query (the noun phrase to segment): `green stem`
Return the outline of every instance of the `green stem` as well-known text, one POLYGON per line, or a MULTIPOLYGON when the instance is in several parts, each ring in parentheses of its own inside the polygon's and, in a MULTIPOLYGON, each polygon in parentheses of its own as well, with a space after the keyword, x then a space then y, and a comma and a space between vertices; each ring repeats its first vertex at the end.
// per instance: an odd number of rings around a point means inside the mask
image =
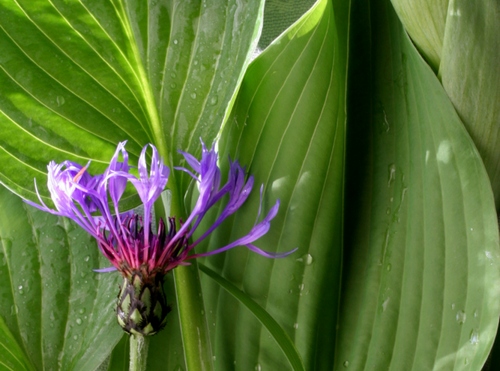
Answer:
POLYGON ((149 342, 149 338, 145 337, 141 335, 130 335, 130 356, 129 371, 146 371, 148 350, 149 342))
MULTIPOLYGON (((202 370, 213 371, 213 363, 209 332, 205 314, 198 269, 196 261, 192 260, 190 266, 179 266, 173 270, 177 305, 179 316, 182 338, 187 369, 195 371, 202 370)), ((178 190, 175 178, 169 178, 169 190, 171 191, 170 208, 169 214, 175 216, 177 220, 183 216, 182 199, 178 190)), ((162 211, 157 203, 155 207, 156 216, 165 218, 167 205, 163 205, 162 211)))

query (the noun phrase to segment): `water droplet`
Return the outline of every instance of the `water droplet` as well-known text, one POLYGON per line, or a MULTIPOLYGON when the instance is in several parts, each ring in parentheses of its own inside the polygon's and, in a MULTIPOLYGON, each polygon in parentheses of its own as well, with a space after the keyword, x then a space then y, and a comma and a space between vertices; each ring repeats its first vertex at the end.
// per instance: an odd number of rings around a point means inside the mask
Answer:
POLYGON ((473 314, 475 319, 476 318, 478 317, 478 310, 476 309, 473 314))
POLYGON ((401 196, 401 204, 403 203, 406 193, 408 190, 408 188, 406 187, 404 188, 403 188, 401 196))
POLYGON ((77 324, 80 325, 82 324, 82 319, 81 318, 77 318, 76 321, 77 324))
POLYGON ((389 272, 391 271, 392 267, 392 265, 391 264, 387 264, 386 270, 389 272))
POLYGON ((11 315, 18 314, 19 310, 19 309, 17 305, 12 305, 11 308, 11 315))
POLYGON ((455 303, 452 303, 451 305, 451 309, 454 310, 455 308, 455 303))
POLYGON ((18 287, 19 290, 22 290, 23 288, 22 284, 21 286, 20 284, 18 287))
POLYGON ((389 215, 391 211, 392 210, 388 207, 386 210, 386 214, 389 215))
POLYGON ((298 323, 294 323, 293 327, 295 328, 293 329, 298 329, 299 325, 298 323))
POLYGON ((194 60, 193 64, 196 66, 196 64, 197 66, 199 62, 197 61, 199 60, 194 60))
POLYGON ((291 289, 287 292, 290 294, 294 293, 293 292, 293 290, 291 289))
POLYGON ((461 324, 465 323, 466 319, 466 314, 463 310, 459 310, 456 315, 456 321, 460 324, 461 324))
POLYGON ((470 336, 469 340, 472 345, 477 345, 479 342, 479 334, 477 330, 473 329, 470 334, 470 336))
POLYGON ((310 254, 306 254, 301 257, 295 260, 298 262, 304 262, 305 265, 311 265, 313 262, 313 258, 310 254))
POLYGON ((388 187, 390 187, 394 181, 396 176, 396 165, 394 164, 390 164, 388 168, 388 187))
POLYGON ((212 96, 210 99, 210 104, 212 105, 216 105, 218 101, 218 97, 216 96, 212 96))
POLYGON ((465 357, 464 361, 464 365, 468 365, 469 362, 467 357, 466 359, 465 357))
POLYGON ((81 308, 77 311, 81 314, 85 313, 85 309, 83 308, 81 308))
POLYGON ((385 313, 385 311, 387 308, 388 304, 390 300, 390 297, 388 297, 382 304, 382 309, 385 313))
POLYGON ((194 92, 190 94, 190 96, 192 99, 196 99, 197 95, 195 92, 194 92))
POLYGON ((261 365, 259 364, 258 363, 255 367, 255 371, 261 371, 262 369, 261 365))
POLYGON ((300 286, 298 287, 301 292, 304 288, 305 286, 305 284, 300 284, 302 285, 298 285, 300 286))
POLYGON ((73 338, 74 340, 78 340, 78 335, 74 335, 73 338))
POLYGON ((178 40, 176 39, 174 39, 173 42, 176 46, 178 44, 178 40))
POLYGON ((490 265, 494 264, 493 263, 493 254, 489 251, 485 251, 485 255, 488 260, 490 261, 490 265))
POLYGON ((90 260, 90 256, 86 256, 84 259, 85 262, 88 262, 90 260))
POLYGON ((345 361, 343 364, 344 367, 347 368, 349 367, 349 361, 345 361))
POLYGON ((56 98, 57 104, 58 106, 62 106, 65 102, 65 101, 64 97, 60 96, 57 96, 56 98))
POLYGON ((175 89, 177 85, 175 83, 171 83, 173 84, 170 84, 170 87, 173 89, 175 89))

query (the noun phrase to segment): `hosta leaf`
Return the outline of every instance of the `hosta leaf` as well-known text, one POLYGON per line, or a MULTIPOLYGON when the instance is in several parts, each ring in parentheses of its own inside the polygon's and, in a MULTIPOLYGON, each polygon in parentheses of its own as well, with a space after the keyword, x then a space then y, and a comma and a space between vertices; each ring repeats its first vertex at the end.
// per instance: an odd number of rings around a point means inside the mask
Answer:
MULTIPOLYGON (((37 210, 23 203, 18 197, 1 186, 0 191, 0 234, 1 242, 0 275, 4 283, 0 288, 0 313, 15 340, 27 356, 35 369, 66 370, 95 370, 107 358, 114 346, 122 336, 122 330, 116 323, 114 309, 115 297, 119 282, 119 274, 97 274, 91 270, 109 265, 100 255, 95 243, 86 233, 72 223, 37 210)), ((2 342, 9 338, 2 336, 2 342)))
MULTIPOLYGON (((234 110, 220 144, 221 150, 238 159, 255 177, 254 193, 242 209, 210 239, 207 249, 211 250, 247 233, 255 221, 258 210, 260 184, 264 182, 262 213, 266 213, 279 197, 281 202, 279 214, 272 222, 270 232, 256 244, 264 250, 283 252, 299 246, 298 252, 284 259, 267 259, 240 248, 205 260, 205 264, 235 285, 261 306, 279 323, 294 342, 306 369, 327 369, 332 367, 339 289, 342 225, 342 203, 344 132, 345 53, 338 52, 344 40, 337 37, 338 26, 330 1, 318 1, 303 17, 276 40, 250 65, 235 103, 234 110)), ((290 363, 272 337, 261 325, 255 316, 208 278, 202 276, 205 305, 212 335, 216 369, 275 369, 288 368, 290 363)))
MULTIPOLYGON (((155 143, 168 164, 179 165, 178 149, 200 152, 199 138, 210 144, 218 132, 230 109, 237 89, 257 43, 262 23, 263 1, 240 1, 232 0, 212 2, 111 0, 105 1, 49 0, 2 0, 0 4, 0 83, 2 87, 0 94, 0 159, 4 165, 0 168, 0 181, 13 191, 27 198, 36 199, 32 178, 37 178, 39 189, 47 197, 45 173, 48 160, 60 161, 68 159, 83 163, 92 160, 90 172, 101 171, 111 156, 118 141, 127 140, 132 163, 136 162, 141 147, 149 142, 155 143)), ((193 309, 199 303, 189 304, 192 289, 196 290, 197 275, 191 275, 193 284, 179 286, 177 293, 182 299, 183 313, 193 309)), ((181 204, 183 192, 187 186, 171 175, 170 186, 177 204, 181 204)), ((198 334, 188 334, 189 321, 183 324, 184 341, 195 345, 198 334)), ((179 344, 178 327, 168 341, 179 344)), ((87 358, 74 366, 90 367, 87 358)), ((121 205, 124 209, 134 204, 133 199, 121 205)), ((183 215, 182 205, 175 210, 178 217, 183 215)), ((171 357, 176 365, 184 356, 171 357)), ((38 344, 26 344, 27 348, 37 348, 38 344)))
POLYGON ((445 31, 449 0, 392 0, 393 5, 400 18, 414 42, 432 68, 437 72, 439 68, 442 56, 443 42, 445 31))
POLYGON ((350 41, 356 58, 351 61, 350 114, 347 165, 347 181, 345 249, 346 253, 342 304, 336 361, 336 369, 372 370, 481 369, 491 347, 498 323, 500 278, 499 273, 500 256, 497 223, 492 194, 485 170, 477 151, 437 78, 417 53, 388 2, 382 1, 372 2, 369 9, 365 1, 357 1, 353 6, 352 21, 367 28, 350 41))
POLYGON ((500 142, 500 77, 498 62, 500 55, 500 40, 497 36, 500 32, 500 23, 498 15, 500 11, 500 5, 496 0, 480 1, 454 0, 426 1, 392 0, 395 8, 413 40, 439 76, 445 89, 463 122, 473 139, 482 157, 493 187, 497 209, 500 209, 500 155, 498 149, 500 142))
POLYGON ((261 307, 255 302, 251 298, 228 281, 209 268, 199 263, 199 268, 202 271, 214 280, 228 292, 232 295, 254 314, 261 323, 270 333, 273 338, 278 344, 285 354, 291 365, 294 370, 304 370, 304 367, 295 347, 281 326, 261 307))
POLYGON ((124 335, 117 345, 115 347, 111 355, 108 366, 105 370, 114 371, 129 371, 129 336, 124 335))
POLYGON ((23 352, 21 348, 5 323, 2 317, 0 317, 0 369, 5 370, 34 370, 29 360, 23 352))
POLYGON ((126 0, 89 1, 43 0, 1 0, 0 5, 0 83, 2 90, 0 97, 0 159, 4 165, 0 171, 0 181, 19 194, 34 200, 33 178, 37 178, 42 194, 47 195, 44 176, 48 161, 69 159, 84 163, 92 158, 94 164, 91 170, 100 171, 109 159, 119 141, 128 140, 128 148, 134 161, 143 145, 152 141, 169 162, 179 162, 178 149, 199 151, 199 137, 210 143, 219 130, 257 42, 262 21, 263 1, 240 2, 233 0, 211 3, 161 0, 153 2, 126 0))
POLYGON ((464 0, 456 0, 450 3, 443 46, 442 60, 439 71, 443 85, 458 113, 474 141, 482 157, 491 181, 496 202, 497 209, 500 209, 500 138, 500 70, 498 62, 500 58, 500 18, 500 3, 494 0, 475 2, 464 0))

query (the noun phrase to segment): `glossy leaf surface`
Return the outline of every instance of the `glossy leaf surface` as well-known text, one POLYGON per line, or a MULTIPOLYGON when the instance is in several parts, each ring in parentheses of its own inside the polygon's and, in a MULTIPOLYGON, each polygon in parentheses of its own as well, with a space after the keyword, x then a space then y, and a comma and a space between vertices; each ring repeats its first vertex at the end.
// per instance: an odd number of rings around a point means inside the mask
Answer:
POLYGON ((336 368, 400 370, 445 369, 481 369, 493 341, 498 323, 500 278, 498 269, 500 261, 497 223, 491 190, 484 167, 477 151, 441 85, 431 70, 415 50, 390 6, 378 0, 368 13, 366 3, 358 1, 350 18, 369 26, 351 42, 360 58, 351 60, 352 83, 350 87, 351 136, 349 140, 346 210, 346 266, 336 363, 336 368))
POLYGON ((106 359, 113 347, 123 335, 116 323, 114 311, 115 295, 119 282, 117 274, 97 274, 91 270, 101 267, 107 267, 109 263, 103 259, 91 238, 74 224, 37 210, 25 204, 17 197, 2 187, 0 191, 0 236, 2 244, 0 274, 4 283, 0 289, 1 306, 0 313, 18 345, 26 355, 34 369, 55 369, 94 370, 106 359))
MULTIPOLYGON (((265 259, 241 248, 219 256, 206 259, 206 264, 242 290, 270 313, 295 343, 306 369, 327 369, 332 367, 335 339, 336 313, 339 297, 339 278, 342 243, 342 202, 345 119, 344 113, 345 69, 345 55, 339 52, 338 28, 330 1, 320 1, 250 64, 235 104, 234 111, 221 142, 221 148, 246 166, 255 177, 257 189, 264 182, 263 214, 280 198, 280 212, 273 221, 271 230, 257 245, 268 250, 283 252, 298 246, 298 251, 290 257, 282 259, 265 259)), ((216 367, 221 369, 241 368, 277 369, 289 363, 275 342, 252 314, 208 278, 203 285, 209 324, 214 324, 212 345, 217 358, 216 367)), ((257 216, 259 197, 257 192, 235 218, 210 239, 208 250, 244 234, 251 226, 257 216)))
POLYGON ((439 76, 445 89, 463 122, 473 139, 482 157, 494 191, 497 210, 500 206, 500 154, 498 150, 500 143, 500 78, 500 70, 498 62, 500 55, 500 23, 498 15, 500 11, 500 4, 494 0, 474 2, 463 0, 417 1, 393 0, 393 4, 410 35, 439 76))
POLYGON ((0 83, 2 90, 0 101, 0 123, 3 127, 0 142, 0 181, 20 195, 33 199, 33 178, 37 177, 40 188, 46 196, 44 175, 48 161, 68 159, 84 163, 92 159, 97 173, 111 156, 117 143, 126 139, 133 160, 148 141, 156 144, 167 161, 175 163, 179 161, 178 149, 199 152, 199 137, 210 143, 218 131, 256 43, 260 30, 263 3, 259 0, 243 3, 230 0, 207 5, 200 2, 172 1, 159 1, 148 4, 142 1, 92 1, 2 0, 0 4, 0 83))

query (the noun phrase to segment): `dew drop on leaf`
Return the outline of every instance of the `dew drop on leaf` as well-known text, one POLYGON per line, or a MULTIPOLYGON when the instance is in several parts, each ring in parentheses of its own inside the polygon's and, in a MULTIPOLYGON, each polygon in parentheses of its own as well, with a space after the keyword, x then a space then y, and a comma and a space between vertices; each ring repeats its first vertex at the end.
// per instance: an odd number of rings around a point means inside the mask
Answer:
POLYGON ((477 330, 473 329, 470 334, 470 336, 469 340, 472 345, 477 345, 479 342, 479 334, 477 330))
POLYGON ((390 187, 393 183, 395 181, 396 175, 396 165, 394 164, 390 164, 388 167, 388 187, 390 187))
POLYGON ((304 262, 305 265, 311 265, 313 263, 313 259, 312 255, 308 254, 305 254, 305 255, 295 260, 299 262, 304 262))
POLYGON ((456 315, 456 321, 460 324, 461 324, 465 323, 466 319, 466 314, 463 310, 459 310, 456 315))
POLYGON ((382 310, 384 311, 386 310, 388 305, 390 301, 390 297, 388 297, 382 304, 382 310))

